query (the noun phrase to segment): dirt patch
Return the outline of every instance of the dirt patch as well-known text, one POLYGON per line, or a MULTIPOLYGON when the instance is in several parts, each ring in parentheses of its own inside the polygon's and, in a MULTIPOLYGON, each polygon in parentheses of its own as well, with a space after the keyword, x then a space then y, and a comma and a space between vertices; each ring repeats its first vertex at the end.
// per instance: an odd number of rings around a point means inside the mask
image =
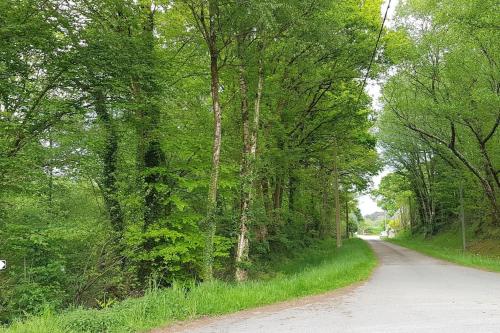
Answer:
POLYGON ((499 258, 500 260, 500 240, 477 240, 473 242, 468 246, 468 250, 473 253, 485 256, 495 258, 499 258))

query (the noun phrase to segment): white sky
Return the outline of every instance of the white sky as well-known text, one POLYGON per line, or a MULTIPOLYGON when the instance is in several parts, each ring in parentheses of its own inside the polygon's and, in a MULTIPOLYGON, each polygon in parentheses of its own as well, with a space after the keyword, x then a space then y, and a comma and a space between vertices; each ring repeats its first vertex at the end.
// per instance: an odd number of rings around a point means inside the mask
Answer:
MULTIPOLYGON (((379 211, 383 211, 382 210, 381 208, 377 206, 376 202, 367 194, 358 197, 358 205, 363 216, 379 211)), ((384 168, 379 175, 376 176, 372 179, 374 187, 378 187, 382 178, 390 172, 389 168, 384 168)))
MULTIPOLYGON (((394 26, 395 10, 400 0, 391 0, 391 5, 388 12, 388 16, 384 27, 391 28, 394 26)), ((388 0, 384 0, 383 4, 382 5, 382 17, 384 14, 388 4, 388 0)))
MULTIPOLYGON (((372 97, 372 105, 375 110, 380 110, 382 106, 379 100, 381 93, 381 83, 375 80, 368 80, 366 88, 367 93, 372 97)), ((359 207, 363 215, 367 215, 377 211, 383 211, 367 193, 366 195, 359 196, 358 200, 359 202, 359 207)), ((385 25, 386 27, 390 28, 394 26, 395 9, 400 0, 391 0, 391 5, 388 12, 388 16, 385 25)), ((385 167, 377 176, 373 177, 372 181, 375 188, 379 185, 381 180, 384 176, 390 172, 389 168, 385 167)), ((382 6, 382 16, 384 15, 388 4, 388 0, 385 0, 382 6)))

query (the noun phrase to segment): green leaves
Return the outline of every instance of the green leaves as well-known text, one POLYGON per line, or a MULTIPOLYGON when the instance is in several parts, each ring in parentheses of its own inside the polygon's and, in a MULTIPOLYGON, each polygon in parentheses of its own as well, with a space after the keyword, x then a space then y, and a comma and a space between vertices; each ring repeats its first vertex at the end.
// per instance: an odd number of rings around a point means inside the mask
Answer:
MULTIPOLYGON (((411 184, 419 211, 417 213, 421 223, 431 225, 427 230, 433 230, 434 223, 444 226, 456 218, 458 203, 456 194, 460 185, 454 179, 476 178, 476 184, 471 186, 470 197, 483 196, 482 202, 489 202, 489 216, 484 219, 497 226, 498 206, 496 197, 500 189, 498 179, 494 174, 498 164, 498 134, 497 130, 500 118, 498 91, 499 72, 496 64, 500 54, 497 41, 500 36, 487 22, 491 22, 490 10, 496 11, 492 1, 433 1, 419 0, 406 2, 401 9, 402 17, 398 29, 387 42, 388 53, 395 62, 394 73, 385 85, 384 91, 385 109, 380 122, 380 134, 388 159, 411 184)), ((389 209, 394 210, 394 201, 389 209)))
MULTIPOLYGON (((211 249, 202 236, 208 212, 215 228, 213 262, 217 277, 231 277, 242 199, 252 201, 248 213, 249 262, 264 260, 274 252, 308 245, 331 234, 329 227, 331 189, 330 178, 333 146, 339 150, 342 191, 352 195, 367 188, 370 176, 378 170, 368 99, 360 89, 359 79, 366 71, 380 23, 380 0, 350 1, 218 1, 216 31, 219 81, 217 89, 223 111, 219 183, 216 199, 207 211, 209 185, 212 171, 213 125, 209 49, 197 23, 208 23, 207 18, 195 17, 189 6, 206 6, 205 2, 190 1, 160 2, 117 0, 64 2, 53 0, 41 2, 7 0, 0 4, 0 198, 1 230, 0 250, 12 256, 12 276, 0 283, 12 287, 27 268, 18 292, 34 287, 25 303, 41 303, 52 297, 57 308, 72 305, 96 306, 96 300, 117 299, 143 292, 151 279, 165 287, 175 280, 200 280, 204 248, 211 249), (245 73, 249 109, 254 110, 258 95, 260 118, 256 120, 254 111, 248 113, 250 157, 242 158, 242 133, 240 69, 245 73), (243 166, 251 166, 252 172, 241 172, 243 166)), ((2 318, 20 314, 21 304, 13 302, 2 318)), ((9 301, 19 294, 8 294, 9 301)))
POLYGON ((412 195, 411 187, 406 177, 397 173, 390 173, 382 179, 378 188, 371 193, 378 199, 377 204, 391 216, 394 216, 400 207, 405 206, 412 195))

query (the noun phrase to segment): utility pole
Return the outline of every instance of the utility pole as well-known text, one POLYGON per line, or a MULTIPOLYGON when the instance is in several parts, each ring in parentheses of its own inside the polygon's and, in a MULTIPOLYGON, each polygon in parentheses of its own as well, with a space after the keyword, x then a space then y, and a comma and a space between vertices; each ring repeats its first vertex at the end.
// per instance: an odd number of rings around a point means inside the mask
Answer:
POLYGON ((462 248, 464 254, 466 251, 466 240, 465 221, 464 205, 463 194, 463 186, 461 182, 460 184, 459 190, 460 208, 460 219, 461 223, 462 239, 462 248))

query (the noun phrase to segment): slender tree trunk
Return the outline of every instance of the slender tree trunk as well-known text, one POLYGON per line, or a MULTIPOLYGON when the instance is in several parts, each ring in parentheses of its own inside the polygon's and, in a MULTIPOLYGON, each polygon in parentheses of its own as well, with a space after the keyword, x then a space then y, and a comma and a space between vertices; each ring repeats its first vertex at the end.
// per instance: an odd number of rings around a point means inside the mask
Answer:
POLYGON ((297 188, 297 184, 298 180, 295 174, 293 169, 291 169, 290 171, 289 169, 288 188, 288 210, 289 212, 288 223, 292 223, 292 215, 295 210, 295 196, 297 188))
POLYGON ((465 219, 464 207, 463 192, 463 187, 462 183, 460 183, 459 187, 459 191, 460 211, 461 233, 462 235, 462 248, 464 254, 466 251, 466 238, 465 219))
POLYGON ((212 104, 212 108, 214 120, 214 128, 212 154, 212 162, 207 205, 207 215, 203 227, 205 235, 205 242, 203 258, 203 264, 201 276, 204 281, 208 281, 213 279, 213 266, 214 240, 216 229, 217 196, 219 179, 221 143, 222 137, 222 110, 220 105, 219 88, 219 71, 218 64, 219 52, 217 44, 217 20, 218 5, 217 0, 209 0, 209 29, 207 37, 207 42, 210 55, 211 90, 212 104))
MULTIPOLYGON (((53 206, 53 197, 54 169, 52 155, 47 166, 48 168, 49 174, 48 195, 48 206, 51 212, 52 212, 53 206)), ((52 154, 53 145, 55 143, 53 142, 51 130, 49 130, 49 148, 52 154)))
POLYGON ((493 166, 491 159, 484 143, 480 141, 479 145, 483 161, 485 173, 484 181, 482 183, 485 193, 490 205, 492 218, 491 220, 494 226, 500 225, 500 211, 498 206, 497 195, 497 190, 500 189, 500 185, 498 175, 493 166))
POLYGON ((346 196, 345 208, 346 226, 346 238, 348 239, 350 238, 349 227, 349 211, 347 195, 346 196))
POLYGON ((240 84, 241 106, 243 133, 243 153, 241 171, 242 186, 240 223, 236 255, 236 268, 235 277, 237 281, 243 281, 247 279, 247 272, 243 265, 248 260, 249 248, 249 241, 248 237, 249 225, 251 223, 250 210, 253 205, 253 197, 252 193, 255 173, 255 163, 257 147, 257 141, 259 125, 261 99, 263 87, 263 71, 261 58, 259 61, 257 89, 254 104, 254 110, 252 122, 250 125, 249 109, 248 106, 248 84, 244 62, 244 58, 241 53, 243 47, 241 39, 238 41, 240 68, 240 84))
POLYGON ((335 213, 336 235, 336 244, 338 248, 342 246, 341 224, 340 217, 340 210, 339 185, 338 159, 337 147, 334 145, 333 156, 333 167, 334 189, 335 213))
MULTIPOLYGON (((327 186, 326 186, 322 188, 322 205, 321 209, 322 213, 322 219, 321 224, 322 224, 320 233, 323 238, 328 234, 330 230, 328 227, 329 223, 328 204, 328 192, 329 190, 327 186)), ((325 184, 328 184, 328 176, 324 174, 323 175, 325 184)))
POLYGON ((280 209, 282 206, 282 202, 283 184, 283 180, 282 175, 277 175, 276 178, 274 182, 273 201, 273 207, 275 211, 275 214, 277 214, 276 210, 280 209))
POLYGON ((242 54, 243 43, 239 37, 238 42, 238 51, 240 64, 239 67, 239 80, 241 104, 242 127, 243 143, 242 160, 240 170, 241 187, 240 204, 240 215, 238 239, 236 253, 236 268, 235 277, 237 281, 242 281, 247 279, 247 271, 243 266, 248 259, 249 247, 248 233, 249 215, 251 196, 252 178, 251 171, 251 140, 248 104, 248 85, 244 61, 242 54))
MULTIPOLYGON (((272 196, 273 200, 273 206, 274 218, 276 223, 283 223, 282 213, 281 211, 283 199, 284 185, 286 174, 285 175, 286 170, 285 163, 282 163, 281 168, 277 168, 273 186, 274 187, 272 196)), ((284 153, 285 149, 285 145, 283 137, 277 136, 277 147, 280 151, 284 153)), ((281 119, 282 117, 282 108, 280 103, 277 110, 281 119)))
POLYGON ((472 172, 479 181, 484 191, 485 196, 489 202, 491 210, 491 218, 492 224, 496 226, 500 225, 500 209, 498 205, 496 189, 499 182, 498 177, 498 173, 495 172, 491 166, 491 162, 488 153, 484 147, 481 147, 485 145, 480 143, 480 151, 483 159, 483 163, 485 171, 485 175, 481 175, 480 171, 472 165, 472 163, 468 160, 452 145, 451 150, 460 161, 465 165, 468 170, 472 172))
POLYGON ((260 124, 261 103, 264 81, 264 73, 262 56, 260 55, 258 63, 258 76, 257 89, 254 104, 254 114, 251 135, 251 147, 250 152, 253 158, 257 157, 256 156, 257 146, 258 132, 260 124))
POLYGON ((414 234, 413 233, 414 223, 414 215, 412 205, 412 199, 410 195, 408 198, 408 204, 409 222, 409 227, 410 235, 414 234))
POLYGON ((262 177, 261 182, 261 188, 262 198, 267 217, 270 221, 272 218, 272 202, 270 198, 269 189, 269 182, 267 178, 266 177, 262 177))
POLYGON ((423 162, 418 152, 413 154, 413 161, 405 165, 412 175, 413 181, 413 185, 418 202, 419 210, 423 225, 425 230, 424 231, 426 237, 432 235, 434 229, 435 211, 435 207, 434 200, 432 196, 432 192, 433 172, 429 166, 426 157, 423 162), (421 169, 425 167, 425 174, 421 169))

